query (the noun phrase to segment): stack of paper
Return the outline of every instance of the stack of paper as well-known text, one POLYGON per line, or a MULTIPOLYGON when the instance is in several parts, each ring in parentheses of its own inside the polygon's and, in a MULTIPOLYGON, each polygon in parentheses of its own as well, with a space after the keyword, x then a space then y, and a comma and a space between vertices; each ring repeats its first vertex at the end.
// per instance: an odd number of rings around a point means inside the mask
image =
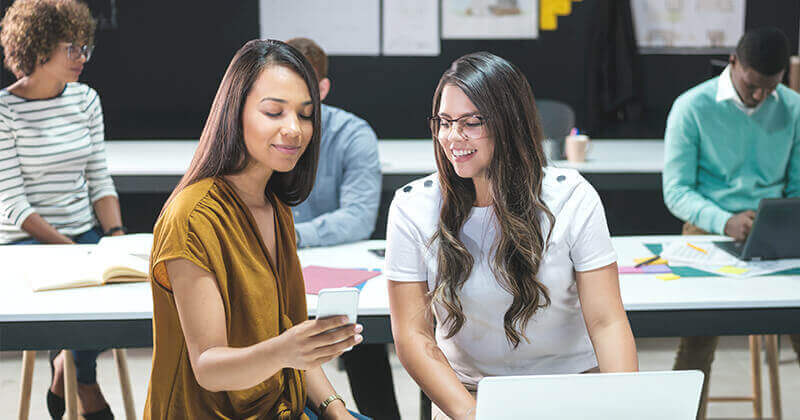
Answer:
POLYGON ((668 261, 670 266, 685 266, 729 277, 750 277, 759 276, 800 267, 800 259, 788 259, 765 261, 742 261, 720 249, 710 242, 698 242, 674 241, 663 244, 663 250, 660 256, 668 261))

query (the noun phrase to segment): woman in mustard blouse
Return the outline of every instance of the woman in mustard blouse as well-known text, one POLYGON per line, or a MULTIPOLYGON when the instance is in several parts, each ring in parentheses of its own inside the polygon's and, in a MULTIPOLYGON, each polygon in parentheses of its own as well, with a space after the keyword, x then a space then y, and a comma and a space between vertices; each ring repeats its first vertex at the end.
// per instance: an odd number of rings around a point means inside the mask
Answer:
POLYGON ((305 419, 316 415, 304 407, 310 406, 325 419, 353 418, 321 370, 320 365, 340 355, 345 349, 362 341, 360 325, 347 324, 346 317, 309 321, 307 317, 303 278, 297 255, 292 215, 289 207, 305 200, 312 188, 318 159, 320 135, 320 99, 314 71, 300 53, 280 41, 254 39, 239 50, 228 67, 215 98, 192 163, 164 207, 155 228, 150 270, 154 303, 154 357, 144 419, 305 419))

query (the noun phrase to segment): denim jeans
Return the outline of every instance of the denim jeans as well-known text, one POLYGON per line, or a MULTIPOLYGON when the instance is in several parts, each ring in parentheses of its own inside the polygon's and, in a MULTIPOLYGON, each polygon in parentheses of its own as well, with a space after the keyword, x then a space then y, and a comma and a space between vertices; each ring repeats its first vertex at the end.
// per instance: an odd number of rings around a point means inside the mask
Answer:
MULTIPOLYGON (((84 384, 96 384, 96 362, 98 355, 104 350, 80 350, 78 351, 72 351, 76 367, 76 374, 77 382, 84 384)), ((102 232, 96 227, 83 233, 71 237, 77 244, 96 244, 102 236, 102 232)), ((40 244, 40 242, 34 239, 28 239, 12 243, 12 245, 25 245, 40 244)), ((54 357, 58 351, 51 351, 51 356, 54 357)))
MULTIPOLYGON (((305 410, 304 411, 310 420, 318 420, 319 417, 318 417, 310 407, 306 406, 305 410)), ((352 416, 356 418, 358 420, 371 420, 370 418, 354 412, 349 410, 348 410, 352 416)))

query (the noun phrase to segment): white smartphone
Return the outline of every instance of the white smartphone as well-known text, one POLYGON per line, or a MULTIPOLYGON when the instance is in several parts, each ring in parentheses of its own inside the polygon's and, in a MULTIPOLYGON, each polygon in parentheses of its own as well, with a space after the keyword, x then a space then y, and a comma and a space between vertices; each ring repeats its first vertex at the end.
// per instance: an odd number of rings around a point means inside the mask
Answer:
MULTIPOLYGON (((318 296, 316 318, 321 319, 333 316, 347 315, 350 324, 355 324, 357 319, 359 294, 359 289, 350 287, 334 288, 323 289, 319 291, 318 296)), ((349 351, 352 347, 345 350, 349 351)))

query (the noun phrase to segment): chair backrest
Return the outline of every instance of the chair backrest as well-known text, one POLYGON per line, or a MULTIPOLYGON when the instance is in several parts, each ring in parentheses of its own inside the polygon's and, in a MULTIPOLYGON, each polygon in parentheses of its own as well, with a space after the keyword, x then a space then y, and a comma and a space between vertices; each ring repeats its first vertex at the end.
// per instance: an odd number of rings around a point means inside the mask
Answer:
POLYGON ((715 77, 719 75, 723 72, 725 68, 728 64, 728 60, 713 59, 709 59, 709 77, 715 77))
POLYGON ((604 419, 629 420, 691 420, 696 418, 703 378, 702 371, 687 371, 642 372, 630 373, 584 374, 487 377, 479 381, 476 414, 476 420, 533 418, 571 420, 604 419))
POLYGON ((575 114, 571 106, 563 102, 545 99, 536 100, 536 104, 542 124, 544 133, 546 138, 557 140, 563 140, 575 126, 575 114))
POLYGON ((571 106, 563 102, 546 99, 536 100, 536 104, 540 117, 545 137, 545 151, 549 159, 556 160, 563 158, 564 140, 565 138, 575 126, 575 113, 571 106))

